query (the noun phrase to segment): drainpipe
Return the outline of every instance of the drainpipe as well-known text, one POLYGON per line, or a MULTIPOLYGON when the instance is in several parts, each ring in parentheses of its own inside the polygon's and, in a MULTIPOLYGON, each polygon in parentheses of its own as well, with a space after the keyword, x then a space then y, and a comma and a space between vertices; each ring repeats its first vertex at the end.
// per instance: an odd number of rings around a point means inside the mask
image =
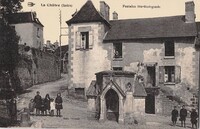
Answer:
MULTIPOLYGON (((200 126, 200 119, 199 121, 200 117, 200 50, 198 50, 198 54, 199 62, 198 60, 199 66, 199 73, 198 77, 199 75, 199 79, 198 86, 199 84, 198 89, 198 129, 200 126)), ((198 49, 199 49, 199 48, 198 47, 198 49)))
POLYGON ((195 48, 198 53, 198 61, 199 67, 199 71, 198 75, 199 73, 198 77, 199 75, 198 79, 199 77, 198 84, 198 112, 197 110, 198 114, 198 121, 197 125, 199 129, 200 125, 200 119, 199 121, 200 115, 200 47, 199 43, 200 45, 199 41, 198 37, 199 39, 198 34, 195 38, 194 45, 195 43, 195 48))

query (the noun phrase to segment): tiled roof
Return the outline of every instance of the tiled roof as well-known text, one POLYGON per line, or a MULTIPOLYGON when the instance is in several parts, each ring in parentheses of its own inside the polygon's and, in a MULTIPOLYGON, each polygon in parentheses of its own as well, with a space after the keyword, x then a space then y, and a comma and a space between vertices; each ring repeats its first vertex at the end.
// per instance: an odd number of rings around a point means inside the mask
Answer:
POLYGON ((43 26, 39 20, 40 19, 36 18, 36 15, 35 17, 33 12, 20 12, 18 13, 13 13, 8 15, 7 17, 9 24, 13 24, 24 23, 36 23, 42 26, 43 26))
POLYGON ((127 40, 137 39, 154 38, 158 38, 175 37, 179 37, 196 36, 197 33, 196 28, 196 23, 185 23, 184 18, 185 20, 185 18, 184 14, 180 16, 162 17, 154 18, 134 19, 118 20, 114 20, 110 21, 111 27, 111 28, 108 32, 104 40, 104 42, 119 40, 117 41, 122 40, 122 41, 127 40))
POLYGON ((195 40, 195 44, 199 51, 200 47, 200 22, 197 22, 196 25, 197 25, 197 29, 198 35, 195 40))
POLYGON ((92 1, 88 0, 76 14, 74 14, 74 16, 69 20, 65 22, 69 25, 73 23, 80 23, 95 22, 103 22, 107 25, 110 26, 110 23, 109 25, 108 20, 107 22, 96 9, 93 4, 92 1))
POLYGON ((143 85, 141 84, 143 83, 139 83, 137 79, 134 84, 135 88, 135 90, 133 94, 133 96, 138 97, 146 97, 147 95, 146 91, 145 90, 143 85))
POLYGON ((93 81, 91 82, 89 87, 86 93, 86 96, 97 96, 96 89, 95 90, 96 81, 95 80, 91 80, 93 81))

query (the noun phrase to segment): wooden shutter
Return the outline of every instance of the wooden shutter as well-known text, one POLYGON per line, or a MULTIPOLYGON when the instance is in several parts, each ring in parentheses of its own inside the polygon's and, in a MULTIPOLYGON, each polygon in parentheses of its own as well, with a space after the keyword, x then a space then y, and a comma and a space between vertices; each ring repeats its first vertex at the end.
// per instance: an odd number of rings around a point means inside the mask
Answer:
POLYGON ((94 30, 90 30, 92 31, 89 31, 89 49, 92 49, 93 48, 94 40, 94 30))
POLYGON ((77 31, 75 35, 75 48, 76 50, 80 50, 81 48, 81 39, 80 32, 77 31))
POLYGON ((162 84, 164 83, 164 77, 165 71, 164 70, 164 66, 159 66, 159 83, 162 84))
POLYGON ((179 66, 175 66, 175 82, 176 84, 181 82, 181 67, 179 66))

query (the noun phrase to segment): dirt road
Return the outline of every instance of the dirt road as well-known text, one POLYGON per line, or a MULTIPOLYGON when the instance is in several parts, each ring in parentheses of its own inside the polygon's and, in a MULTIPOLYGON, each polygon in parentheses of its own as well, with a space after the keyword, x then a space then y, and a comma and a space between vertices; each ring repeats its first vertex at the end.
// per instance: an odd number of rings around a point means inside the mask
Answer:
MULTIPOLYGON (((44 97, 48 92, 50 95, 50 97, 55 98, 58 92, 61 92, 63 99, 63 104, 62 117, 50 116, 31 116, 31 121, 42 125, 42 127, 49 128, 88 128, 95 129, 93 128, 110 129, 176 129, 181 128, 179 129, 183 128, 179 126, 180 122, 179 121, 178 126, 174 127, 170 125, 170 117, 161 116, 155 115, 148 115, 144 118, 147 120, 146 125, 121 125, 114 121, 108 121, 101 123, 97 120, 92 119, 88 119, 91 114, 87 110, 87 101, 84 101, 79 99, 75 99, 66 95, 66 91, 65 90, 67 89, 68 83, 67 75, 62 75, 62 77, 60 80, 53 82, 46 83, 44 84, 36 85, 28 89, 26 93, 20 95, 18 101, 18 109, 22 109, 26 107, 28 107, 29 100, 35 96, 36 92, 36 91, 40 91, 42 97, 44 97)), ((186 128, 190 128, 190 125, 188 120, 187 122, 189 126, 186 128)))

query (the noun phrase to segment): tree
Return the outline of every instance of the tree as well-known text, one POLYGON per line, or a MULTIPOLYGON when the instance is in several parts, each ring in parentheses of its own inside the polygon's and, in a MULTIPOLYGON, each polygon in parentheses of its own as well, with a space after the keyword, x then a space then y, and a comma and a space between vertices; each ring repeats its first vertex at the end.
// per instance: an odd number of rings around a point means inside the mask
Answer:
POLYGON ((18 89, 17 88, 19 85, 19 80, 17 76, 14 71, 18 63, 18 48, 19 36, 17 36, 15 29, 11 26, 9 24, 6 19, 6 15, 7 16, 12 13, 16 13, 18 11, 22 9, 21 2, 24 2, 21 0, 0 0, 0 16, 4 16, 2 17, 0 17, 0 55, 0 72, 5 71, 9 72, 10 78, 14 89, 18 89))
POLYGON ((0 7, 1 11, 5 14, 15 13, 20 10, 22 9, 21 1, 22 2, 24 1, 22 0, 0 0, 0 7))
POLYGON ((8 72, 12 73, 16 66, 18 61, 18 46, 19 38, 16 34, 16 31, 8 24, 6 24, 2 19, 0 22, 0 53, 0 69, 3 70, 10 71, 8 72))

